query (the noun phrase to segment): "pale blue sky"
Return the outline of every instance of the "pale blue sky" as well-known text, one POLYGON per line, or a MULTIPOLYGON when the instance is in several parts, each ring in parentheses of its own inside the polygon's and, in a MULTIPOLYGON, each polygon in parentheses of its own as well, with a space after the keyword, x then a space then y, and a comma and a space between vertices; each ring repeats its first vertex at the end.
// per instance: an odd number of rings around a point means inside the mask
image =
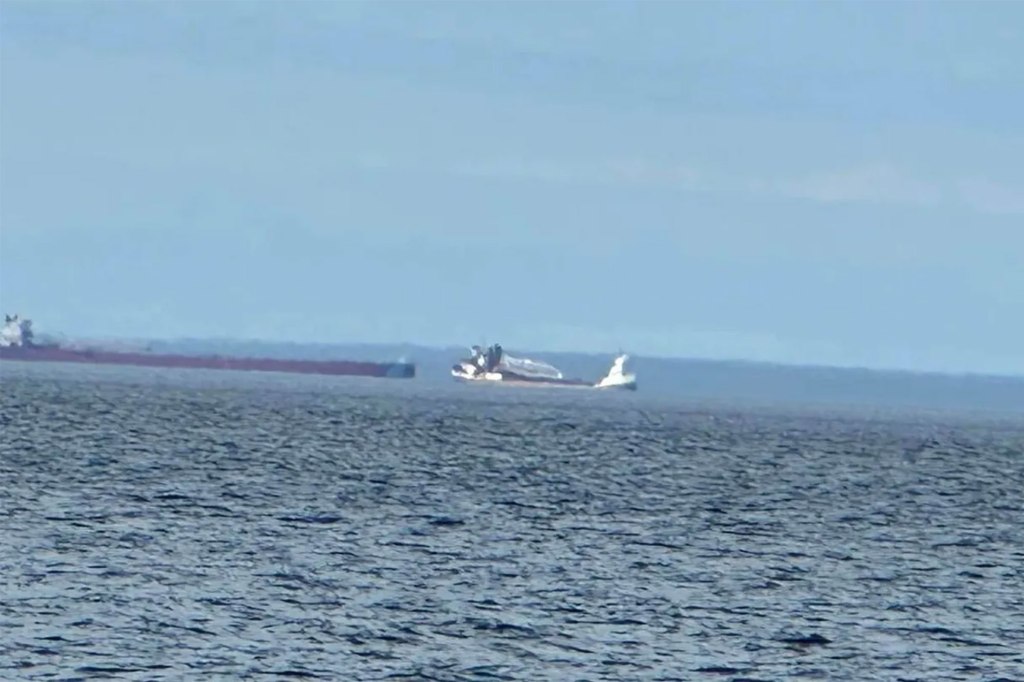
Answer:
POLYGON ((1024 374, 1024 2, 697 3, 495 2, 20 2, 5 0, 0 5, 0 291, 3 309, 31 315, 40 329, 87 336, 236 336, 299 341, 407 341, 439 345, 501 340, 507 347, 599 351, 623 347, 640 354, 1024 374))

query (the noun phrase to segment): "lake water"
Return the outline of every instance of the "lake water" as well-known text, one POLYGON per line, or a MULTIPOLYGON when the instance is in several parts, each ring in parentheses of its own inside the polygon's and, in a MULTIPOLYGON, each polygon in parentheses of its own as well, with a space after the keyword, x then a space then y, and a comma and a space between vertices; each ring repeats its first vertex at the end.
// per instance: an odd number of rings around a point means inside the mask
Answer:
POLYGON ((757 408, 647 398, 633 394, 438 385, 398 381, 3 363, 0 403, 0 679, 283 679, 287 677, 359 680, 1023 679, 1024 675, 1024 419, 972 414, 757 408))

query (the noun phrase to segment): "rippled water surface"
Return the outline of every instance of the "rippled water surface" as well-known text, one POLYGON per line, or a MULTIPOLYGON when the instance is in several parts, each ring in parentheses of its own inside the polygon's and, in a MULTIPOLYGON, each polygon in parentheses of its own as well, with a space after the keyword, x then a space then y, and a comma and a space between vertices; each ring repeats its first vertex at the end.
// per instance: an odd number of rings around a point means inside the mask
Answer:
POLYGON ((0 408, 0 678, 269 679, 273 678, 493 680, 756 679, 1023 679, 1024 666, 1024 423, 1007 418, 768 411, 646 401, 638 395, 422 385, 416 382, 240 376, 228 373, 32 368, 4 363, 0 408))

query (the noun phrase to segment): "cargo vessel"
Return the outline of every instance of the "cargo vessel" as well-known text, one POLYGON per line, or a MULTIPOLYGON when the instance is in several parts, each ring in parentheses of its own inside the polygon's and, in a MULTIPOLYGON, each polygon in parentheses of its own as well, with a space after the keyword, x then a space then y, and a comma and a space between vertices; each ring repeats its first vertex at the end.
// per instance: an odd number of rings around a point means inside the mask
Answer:
POLYGON ((257 371, 392 378, 414 378, 416 368, 413 362, 367 362, 344 360, 311 360, 209 355, 190 355, 150 352, 146 350, 121 350, 105 348, 71 346, 51 341, 42 342, 35 340, 31 320, 22 318, 18 315, 6 315, 4 325, 0 332, 0 360, 145 366, 152 367, 210 369, 245 371, 257 371))
POLYGON ((618 354, 606 376, 595 382, 564 377, 561 371, 546 362, 513 356, 504 351, 500 344, 495 344, 485 349, 478 346, 472 346, 472 354, 453 365, 451 373, 456 380, 467 382, 486 382, 517 386, 542 386, 576 388, 637 390, 636 374, 625 372, 625 364, 629 356, 625 354, 618 354))

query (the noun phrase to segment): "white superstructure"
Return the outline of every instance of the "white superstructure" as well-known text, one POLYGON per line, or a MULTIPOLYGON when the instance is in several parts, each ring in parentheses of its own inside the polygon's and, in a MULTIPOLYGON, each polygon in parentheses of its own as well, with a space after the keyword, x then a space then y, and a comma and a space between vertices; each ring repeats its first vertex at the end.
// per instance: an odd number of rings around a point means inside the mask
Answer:
POLYGON ((626 354, 622 354, 615 358, 612 366, 606 376, 601 379, 596 385, 597 388, 636 388, 636 377, 635 373, 626 373, 624 370, 624 365, 629 356, 626 354))
POLYGON ((636 391, 636 374, 624 372, 624 364, 628 357, 625 353, 618 356, 606 376, 594 383, 578 379, 566 379, 560 370, 546 362, 512 356, 505 352, 498 343, 485 349, 475 345, 472 349, 472 355, 457 362, 452 368, 451 373, 453 377, 462 381, 485 382, 497 382, 516 385, 559 386, 587 388, 618 388, 636 391))
POLYGON ((5 315, 5 321, 4 325, 0 330, 0 347, 11 347, 29 345, 32 340, 32 333, 31 320, 23 319, 18 315, 5 315))

